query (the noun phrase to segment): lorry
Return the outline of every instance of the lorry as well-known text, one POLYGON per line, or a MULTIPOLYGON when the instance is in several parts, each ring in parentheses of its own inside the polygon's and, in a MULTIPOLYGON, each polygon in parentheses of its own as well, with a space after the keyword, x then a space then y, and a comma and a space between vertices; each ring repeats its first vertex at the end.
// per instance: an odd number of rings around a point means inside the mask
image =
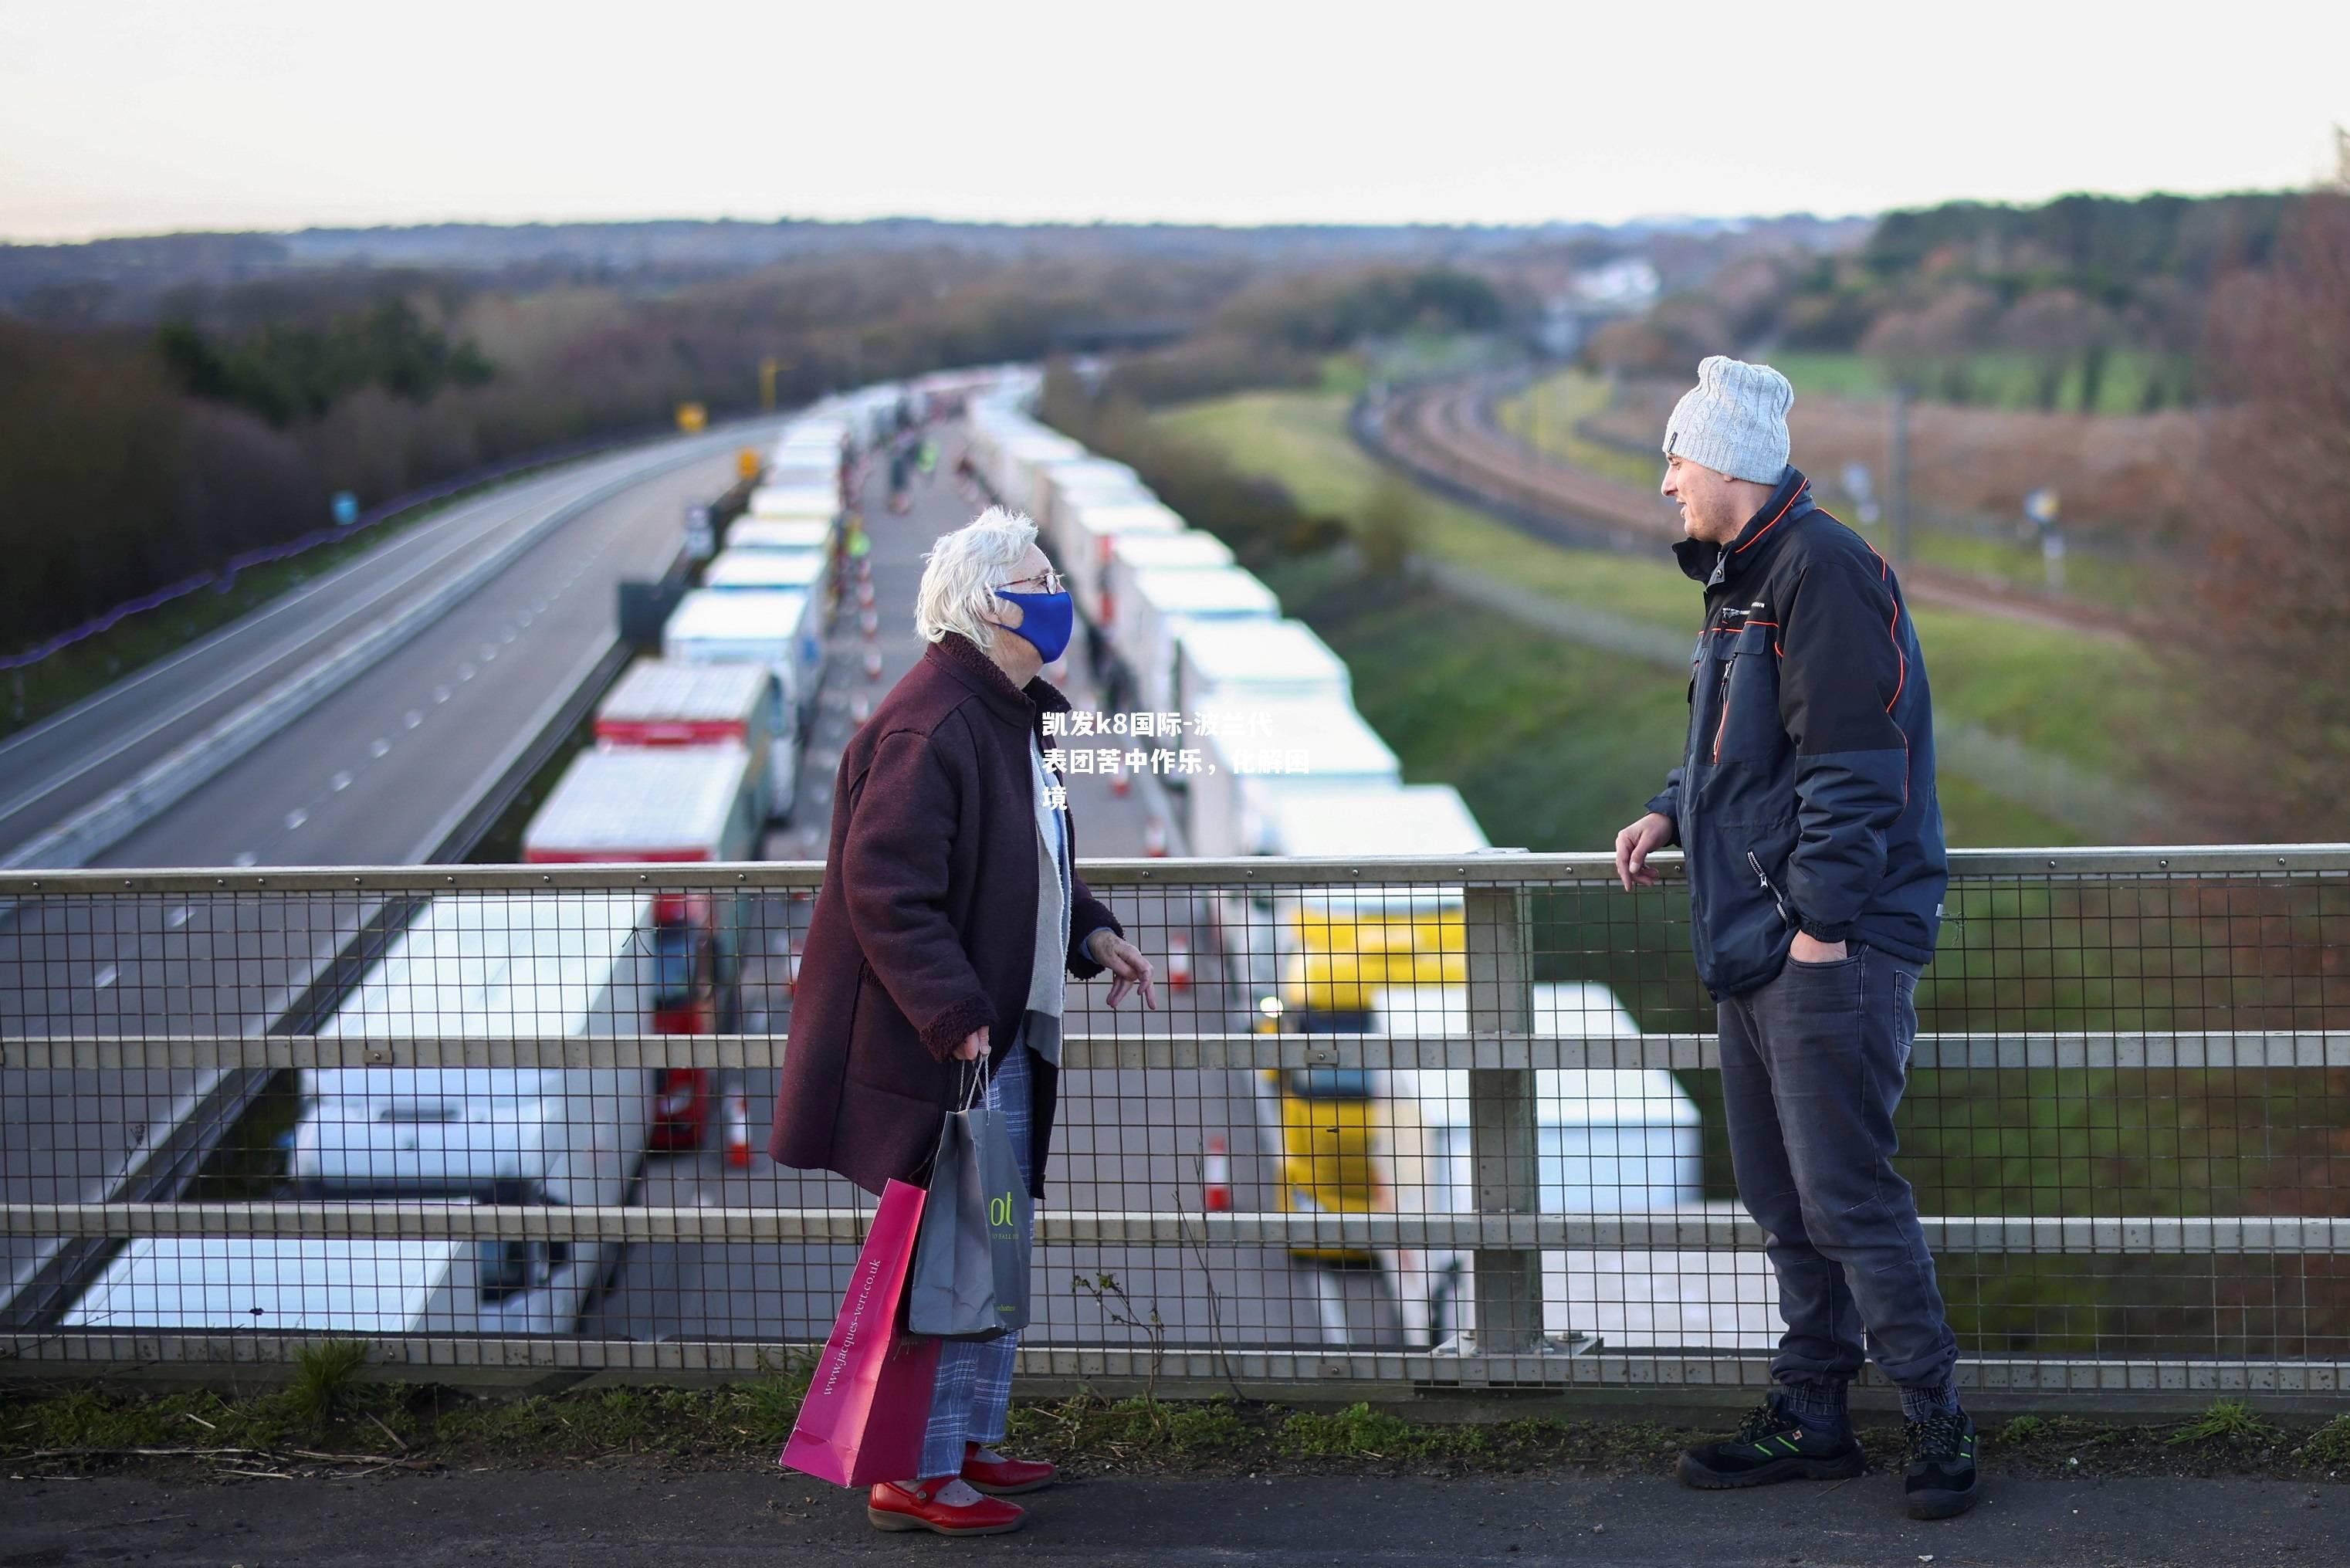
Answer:
MULTIPOLYGON (((111 1330, 173 1328, 358 1335, 570 1334, 619 1262, 615 1242, 488 1239, 370 1240, 201 1236, 131 1241, 68 1314, 66 1326, 111 1330)), ((289 1168, 289 1196, 327 1200, 618 1206, 627 1201, 657 1125, 653 1078, 640 1068, 305 1068, 289 1168)), ((699 940, 684 909, 651 894, 567 892, 518 897, 445 896, 428 902, 317 1032, 323 1040, 571 1038, 669 1032, 724 1012, 716 968, 675 961, 699 940)))
POLYGON ((703 587, 720 591, 795 591, 812 595, 819 607, 826 603, 830 587, 831 561, 827 554, 812 550, 743 550, 731 544, 704 567, 703 587))
POLYGON ((661 641, 663 658, 687 663, 752 663, 765 667, 775 678, 776 711, 772 733, 779 764, 786 762, 783 748, 789 747, 787 769, 778 776, 795 776, 801 740, 812 719, 824 666, 824 638, 819 600, 807 593, 792 590, 718 590, 702 588, 686 592, 664 626, 661 641))
POLYGON ((1116 636, 1116 606, 1121 598, 1131 595, 1131 575, 1141 570, 1185 570, 1229 568, 1234 565, 1233 552, 1223 542, 1202 530, 1188 528, 1174 532, 1136 531, 1108 535, 1108 560, 1088 578, 1095 585, 1093 604, 1079 600, 1078 607, 1095 623, 1116 636))
POLYGON ((813 551, 828 556, 834 546, 837 529, 829 518, 760 518, 746 516, 738 519, 727 531, 725 548, 733 551, 813 551))
MULTIPOLYGON (((1210 857, 1235 857, 1260 852, 1248 835, 1252 797, 1261 816, 1275 793, 1291 790, 1371 789, 1391 791, 1400 784, 1400 761, 1347 701, 1326 698, 1246 701, 1186 711, 1186 743, 1201 753, 1201 772, 1170 776, 1183 788, 1188 841, 1194 855, 1210 857)), ((1223 627, 1201 625, 1200 636, 1219 634, 1223 627)), ((1357 853, 1378 853, 1366 845, 1357 853)))
POLYGON ((1179 650, 1172 707, 1179 711, 1222 708, 1246 708, 1261 702, 1296 700, 1330 700, 1351 704, 1351 675, 1344 661, 1309 628, 1298 620, 1240 621, 1218 627, 1212 634, 1185 639, 1179 650))
POLYGON ((1218 569, 1137 571, 1128 578, 1124 600, 1117 607, 1118 625, 1113 640, 1133 680, 1135 701, 1145 711, 1173 711, 1177 657, 1186 636, 1211 633, 1235 622, 1281 619, 1279 598, 1256 576, 1236 566, 1218 569))
POLYGON ((636 661, 598 704, 592 728, 598 745, 613 748, 689 747, 731 744, 744 747, 751 760, 754 792, 764 817, 781 820, 792 805, 793 779, 785 776, 778 789, 775 773, 773 677, 760 665, 692 664, 650 659, 636 661))
MULTIPOLYGON (((1699 1204, 1702 1198, 1700 1115, 1693 1100, 1666 1069, 1603 1067, 1534 1070, 1537 1210, 1544 1213, 1666 1210, 1699 1204)), ((1409 1068, 1378 1074, 1377 1090, 1385 1107, 1385 1166, 1399 1212, 1465 1215, 1477 1209, 1470 1137, 1471 1085, 1467 1068, 1409 1068)), ((1416 1346, 1441 1347, 1474 1325, 1474 1268, 1466 1249, 1400 1249, 1385 1257, 1409 1339, 1416 1346)), ((1642 1297, 1679 1287, 1645 1268, 1640 1254, 1547 1251, 1543 1255, 1544 1334, 1564 1337, 1576 1333, 1575 1314, 1611 1309, 1620 1317, 1630 1291, 1642 1297)), ((1639 1027, 1609 986, 1588 981, 1531 986, 1531 1033, 1536 1037, 1638 1037, 1639 1027)), ((1471 1033, 1464 983, 1385 990, 1373 1000, 1370 1034, 1468 1039, 1471 1033)), ((1725 1282, 1701 1272, 1690 1281, 1700 1296, 1725 1282)))
POLYGON ((1073 598, 1099 634, 1108 629, 1100 618, 1103 583, 1116 539, 1128 535, 1146 534, 1171 536, 1191 532, 1182 518, 1160 502, 1146 496, 1109 500, 1084 499, 1070 507, 1061 535, 1047 546, 1069 583, 1073 598))
MULTIPOLYGON (((685 864, 756 859, 765 820, 752 783, 755 769, 747 748, 729 742, 683 748, 592 750, 577 755, 524 832, 523 857, 525 864, 685 864)), ((668 961, 712 974, 721 1012, 671 1009, 662 1033, 732 1033, 736 1029, 744 903, 732 892, 672 896, 660 901, 653 919, 654 940, 668 961)), ((711 1074, 681 1067, 662 1075, 652 1144, 663 1149, 700 1147, 710 1116, 711 1074)))

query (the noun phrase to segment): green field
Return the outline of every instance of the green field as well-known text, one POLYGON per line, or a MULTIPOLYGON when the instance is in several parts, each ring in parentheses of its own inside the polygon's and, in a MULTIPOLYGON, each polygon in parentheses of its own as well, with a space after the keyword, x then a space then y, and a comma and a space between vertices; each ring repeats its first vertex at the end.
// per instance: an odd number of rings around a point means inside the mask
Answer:
MULTIPOLYGON (((2033 356, 2014 351, 1983 351, 1966 356, 1929 374, 1918 395, 1929 400, 2017 410, 2041 407, 2043 370, 2033 356), (1950 395, 1963 389, 1963 398, 1950 395)), ((1787 376, 1799 395, 1881 399, 1890 395, 1891 382, 1887 366, 1880 360, 1856 353, 1783 351, 1772 354, 1771 363, 1787 376)), ((2113 350, 2106 355, 2092 413, 2124 414, 2140 412, 2147 404, 2150 384, 2163 369, 2156 357, 2130 350, 2113 350)), ((2054 408, 2066 411, 2081 410, 2084 368, 2075 362, 2057 378, 2054 408)))
MULTIPOLYGON (((2136 779, 2166 759, 2149 755, 2149 739, 2183 732, 2152 659, 2133 645, 1935 606, 1916 609, 1939 711, 2123 781, 2136 779)), ((1570 549, 1538 541, 1471 508, 1421 494, 1419 548, 1423 553, 1575 605, 1682 632, 1693 631, 1699 614, 1699 594, 1666 556, 1570 549)), ((1336 393, 1248 393, 1180 408, 1158 416, 1160 427, 1215 453, 1243 472, 1280 481, 1308 511, 1354 516, 1392 476, 1354 443, 1346 426, 1347 400, 1336 393)), ((2078 843, 2081 836, 1944 772, 1942 790, 1954 842, 1981 845, 2078 843)), ((1667 675, 1677 701, 1683 681, 1640 660, 1583 649, 1611 667, 1608 683, 1627 689, 1667 675)), ((1513 639, 1539 636, 1512 627, 1513 639)))

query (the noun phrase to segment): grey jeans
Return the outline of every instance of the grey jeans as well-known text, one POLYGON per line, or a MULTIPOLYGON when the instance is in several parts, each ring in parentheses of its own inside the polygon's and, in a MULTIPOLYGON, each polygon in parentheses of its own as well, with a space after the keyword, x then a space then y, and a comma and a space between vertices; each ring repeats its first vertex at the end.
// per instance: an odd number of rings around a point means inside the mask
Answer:
POLYGON ((1771 1372, 1780 1384, 1846 1383, 1860 1371, 1865 1352, 1893 1382, 1908 1387, 1936 1387, 1950 1378, 1958 1354, 1909 1186, 1893 1168, 1894 1120, 1917 1031, 1914 969, 1855 941, 1844 961, 1821 964, 1788 963, 1773 981, 1718 1007, 1722 1082, 1734 1173, 1743 1205, 1767 1233, 1786 1329, 1771 1372))

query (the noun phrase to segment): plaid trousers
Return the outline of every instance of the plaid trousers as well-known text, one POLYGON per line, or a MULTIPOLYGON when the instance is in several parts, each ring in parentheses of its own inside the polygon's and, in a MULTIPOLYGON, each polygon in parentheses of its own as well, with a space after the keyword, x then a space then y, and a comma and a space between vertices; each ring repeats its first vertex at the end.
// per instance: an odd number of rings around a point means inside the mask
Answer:
MULTIPOLYGON (((1021 1335, 1017 1331, 986 1341, 951 1340, 942 1344, 933 1398, 922 1445, 920 1480, 957 1477, 962 1468, 965 1443, 993 1444, 1004 1437, 1014 1357, 1021 1335)), ((1003 1054, 989 1079, 988 1102, 1002 1114, 1023 1182, 1031 1181, 1031 1054, 1023 1036, 1003 1054)), ((1023 1245, 1033 1246, 1033 1210, 1023 1245)))

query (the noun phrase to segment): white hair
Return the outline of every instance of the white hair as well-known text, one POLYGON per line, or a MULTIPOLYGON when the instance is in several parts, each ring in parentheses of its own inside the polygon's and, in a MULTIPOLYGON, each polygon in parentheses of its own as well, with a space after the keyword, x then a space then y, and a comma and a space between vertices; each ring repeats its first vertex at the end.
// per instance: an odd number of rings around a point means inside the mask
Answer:
POLYGON ((1036 527, 1028 517, 993 506, 961 529, 939 537, 924 558, 925 567, 916 601, 916 629, 927 641, 937 642, 951 631, 984 649, 992 646, 995 628, 981 613, 994 608, 994 590, 1036 541, 1036 527))

